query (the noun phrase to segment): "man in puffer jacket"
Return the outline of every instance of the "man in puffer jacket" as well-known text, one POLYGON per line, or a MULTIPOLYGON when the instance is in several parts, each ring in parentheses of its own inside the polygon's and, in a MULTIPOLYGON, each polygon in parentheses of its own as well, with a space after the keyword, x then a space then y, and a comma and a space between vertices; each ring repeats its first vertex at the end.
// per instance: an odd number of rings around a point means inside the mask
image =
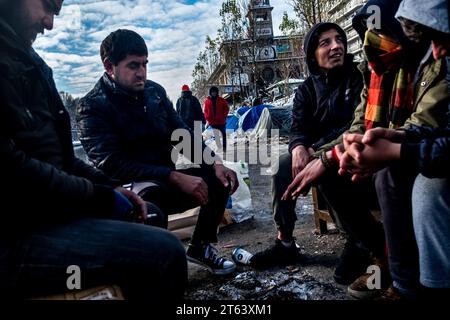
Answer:
POLYGON ((213 273, 222 275, 234 272, 236 264, 221 256, 213 244, 217 242, 217 233, 229 196, 239 187, 235 172, 227 168, 203 142, 189 130, 174 109, 163 87, 147 78, 148 49, 144 39, 133 30, 119 29, 109 34, 101 43, 100 54, 105 72, 91 91, 81 99, 77 109, 77 120, 81 143, 92 162, 108 175, 125 183, 135 182, 149 185, 138 192, 143 199, 156 204, 167 215, 179 213, 200 206, 200 212, 187 252, 189 260, 206 267, 213 273), (198 164, 200 168, 176 169, 179 151, 184 153, 192 162, 198 164), (179 132, 181 136, 181 143, 173 139, 179 132), (178 149, 179 145, 186 145, 186 148, 178 149))
POLYGON ((204 105, 204 112, 207 123, 216 131, 214 133, 217 146, 220 151, 220 142, 219 144, 220 136, 218 133, 220 133, 222 137, 222 143, 224 153, 227 147, 226 134, 226 122, 227 116, 229 112, 229 108, 228 104, 225 99, 219 96, 219 92, 218 87, 212 86, 209 91, 209 95, 206 99, 204 105))
POLYGON ((126 299, 144 299, 151 301, 183 296, 187 275, 186 258, 182 244, 167 231, 142 224, 127 222, 133 209, 139 214, 142 222, 146 217, 146 204, 133 193, 119 186, 119 182, 111 179, 98 170, 75 158, 72 144, 69 115, 64 107, 53 80, 52 71, 33 49, 32 44, 39 30, 52 30, 54 15, 59 14, 63 0, 31 0, 27 1, 1 1, 0 6, 0 133, 1 182, 4 187, 0 195, 0 200, 3 205, 0 227, 0 298, 25 298, 68 292, 68 266, 77 265, 81 271, 81 288, 86 289, 94 286, 116 284, 121 287, 126 299))
MULTIPOLYGON (((349 145, 356 142, 364 145, 363 150, 349 149, 341 160, 341 173, 347 170, 352 173, 355 180, 387 166, 393 166, 397 163, 411 172, 420 172, 414 182, 412 193, 412 212, 408 211, 409 217, 399 216, 400 229, 396 231, 405 233, 405 221, 412 218, 415 236, 415 240, 403 244, 413 248, 418 247, 418 258, 413 249, 402 249, 407 253, 413 252, 409 259, 403 258, 409 265, 402 264, 402 268, 392 268, 394 284, 382 297, 389 299, 407 297, 417 297, 419 291, 425 298, 440 299, 450 296, 450 143, 450 102, 447 115, 448 124, 446 128, 435 128, 427 126, 412 126, 403 130, 377 128, 367 131, 364 136, 352 134, 346 135, 345 139, 349 145), (420 282, 423 288, 404 286, 405 283, 418 283, 419 272, 410 273, 410 270, 420 270, 420 282)), ((425 39, 432 42, 433 55, 435 59, 441 59, 447 56, 447 84, 450 93, 450 32, 448 17, 448 2, 444 0, 433 0, 425 2, 416 0, 403 0, 396 15, 402 23, 406 35, 413 40, 425 39)), ((409 207, 410 196, 399 206, 409 207)))

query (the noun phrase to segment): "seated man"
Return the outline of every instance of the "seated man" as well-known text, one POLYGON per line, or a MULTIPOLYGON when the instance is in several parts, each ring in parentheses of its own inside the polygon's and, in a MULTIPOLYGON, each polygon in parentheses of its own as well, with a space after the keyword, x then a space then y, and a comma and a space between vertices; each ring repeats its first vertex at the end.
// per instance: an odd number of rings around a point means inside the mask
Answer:
MULTIPOLYGON (((448 123, 446 128, 437 128, 413 126, 404 130, 376 128, 367 131, 364 136, 357 134, 347 134, 344 139, 348 147, 341 160, 341 174, 347 170, 352 173, 354 181, 380 170, 392 176, 405 167, 415 185, 406 190, 401 190, 402 185, 398 183, 379 185, 378 192, 387 198, 384 194, 387 186, 395 198, 396 205, 409 210, 399 210, 388 221, 388 228, 393 234, 387 234, 393 248, 400 239, 397 234, 411 234, 411 241, 402 241, 400 249, 389 254, 393 284, 382 297, 388 299, 419 297, 421 292, 425 298, 439 299, 450 295, 450 213, 450 103, 448 109, 448 123), (406 230, 407 226, 412 229, 406 230)), ((448 3, 444 0, 435 0, 421 3, 411 0, 404 0, 397 14, 407 35, 412 39, 424 39, 432 42, 434 59, 439 59, 450 54, 450 30, 448 22, 448 3)), ((450 80, 450 61, 447 56, 447 81, 450 80)), ((385 213, 392 214, 391 210, 385 213)))
MULTIPOLYGON (((217 230, 222 219, 229 194, 234 192, 238 186, 235 172, 227 168, 215 158, 211 150, 188 129, 174 109, 163 87, 152 81, 146 80, 148 51, 144 39, 135 32, 128 30, 117 30, 109 35, 103 40, 100 50, 102 62, 106 71, 91 92, 82 98, 77 108, 77 119, 81 141, 91 161, 108 175, 125 183, 152 181, 159 186, 157 192, 143 192, 139 194, 146 200, 151 200, 167 214, 179 213, 194 207, 201 206, 198 220, 187 251, 188 259, 206 267, 213 273, 222 275, 234 272, 235 264, 231 261, 219 257, 218 252, 211 244, 217 242, 217 230), (200 153, 201 167, 184 170, 174 170, 178 154, 174 148, 171 137, 173 132, 181 128, 196 153, 200 153), (211 155, 211 165, 202 159, 205 154, 211 155)), ((189 160, 196 160, 195 153, 189 160)))
POLYGON ((68 291, 68 267, 74 265, 79 266, 81 273, 81 290, 96 286, 116 284, 120 286, 126 299, 140 299, 152 301, 175 297, 182 298, 187 278, 187 266, 185 253, 181 242, 167 231, 142 224, 118 221, 127 219, 134 205, 142 220, 146 218, 146 204, 135 194, 119 186, 118 182, 110 179, 99 171, 74 157, 69 116, 63 105, 53 80, 52 71, 33 49, 32 44, 40 30, 52 30, 54 15, 59 14, 63 0, 29 0, 25 1, 0 1, 0 156, 2 160, 1 173, 3 187, 0 199, 3 205, 0 227, 0 295, 21 298, 58 294, 68 291))
MULTIPOLYGON (((298 257, 298 251, 294 243, 293 234, 296 219, 295 206, 296 200, 281 201, 281 197, 293 179, 309 162, 313 153, 323 145, 332 141, 348 129, 352 121, 355 108, 359 104, 363 81, 361 73, 357 67, 357 63, 353 62, 353 56, 347 53, 347 45, 345 32, 337 25, 332 23, 319 23, 310 30, 305 38, 304 47, 306 54, 308 68, 311 75, 297 89, 294 101, 293 112, 293 121, 290 135, 289 148, 289 153, 281 157, 280 161, 279 170, 272 178, 273 212, 278 231, 278 235, 275 246, 259 253, 255 254, 251 261, 255 267, 266 267, 276 264, 284 264, 292 262, 298 257)), ((368 252, 360 247, 350 234, 341 261, 335 273, 335 279, 340 283, 350 283, 365 271, 370 261, 368 252)))
MULTIPOLYGON (((372 70, 369 78, 365 79, 365 86, 362 93, 362 101, 355 111, 355 118, 349 131, 353 133, 363 133, 367 130, 377 127, 407 127, 411 125, 439 127, 445 126, 447 106, 449 96, 445 79, 445 61, 432 59, 429 49, 429 42, 425 41, 414 42, 405 37, 400 24, 394 17, 401 0, 370 0, 353 19, 353 25, 364 41, 364 52, 372 70), (381 29, 368 29, 366 20, 371 14, 370 5, 377 5, 383 8, 380 25, 381 29)), ((374 253, 376 263, 382 270, 381 278, 383 287, 387 287, 391 282, 390 278, 393 268, 408 268, 408 263, 403 266, 401 262, 392 263, 391 257, 404 255, 409 256, 412 252, 406 253, 405 249, 415 249, 403 244, 414 242, 414 234, 405 230, 412 230, 412 220, 404 220, 393 226, 394 216, 409 208, 403 206, 395 198, 395 194, 388 191, 394 183, 404 185, 402 197, 408 194, 407 188, 411 189, 414 175, 406 171, 404 175, 390 176, 377 173, 374 177, 374 181, 386 231, 390 265, 388 270, 385 246, 378 241, 373 248, 373 238, 362 228, 356 229, 357 234, 364 246, 374 253), (398 227, 401 231, 393 232, 398 227), (393 240, 390 236, 398 238, 393 240), (385 188, 385 192, 379 191, 385 188)), ((323 188, 330 174, 336 177, 339 148, 334 147, 342 142, 342 136, 331 143, 322 147, 319 159, 311 161, 303 171, 299 173, 287 190, 285 197, 296 197, 304 192, 314 181, 320 181, 321 190, 333 208, 338 212, 343 212, 335 208, 348 208, 348 210, 362 210, 355 204, 354 194, 344 190, 343 184, 329 185, 328 191, 323 188), (345 196, 335 196, 343 192, 345 196)), ((368 299, 381 294, 383 290, 373 290, 367 287, 367 280, 372 274, 367 273, 348 286, 348 293, 358 299, 368 299)), ((349 176, 339 178, 350 182, 349 176)), ((410 269, 411 274, 417 271, 410 269)))

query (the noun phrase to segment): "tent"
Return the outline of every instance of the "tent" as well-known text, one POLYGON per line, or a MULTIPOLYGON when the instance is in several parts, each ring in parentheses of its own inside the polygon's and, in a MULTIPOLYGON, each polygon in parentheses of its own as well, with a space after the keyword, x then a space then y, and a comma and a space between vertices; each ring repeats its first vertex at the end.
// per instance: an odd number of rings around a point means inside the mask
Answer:
POLYGON ((244 114, 240 116, 239 121, 239 129, 242 129, 244 132, 251 129, 255 128, 256 125, 264 109, 268 108, 272 108, 272 106, 270 105, 259 105, 250 108, 244 114))

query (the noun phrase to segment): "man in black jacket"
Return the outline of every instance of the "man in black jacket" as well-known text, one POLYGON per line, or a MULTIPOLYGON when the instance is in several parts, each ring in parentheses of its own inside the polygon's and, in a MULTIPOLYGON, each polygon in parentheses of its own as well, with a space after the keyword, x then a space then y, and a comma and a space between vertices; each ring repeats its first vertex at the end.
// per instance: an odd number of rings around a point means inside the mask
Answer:
POLYGON ((192 93, 188 85, 184 84, 182 87, 181 97, 177 100, 176 107, 177 112, 180 117, 189 128, 194 131, 195 124, 196 120, 200 128, 206 123, 205 117, 203 113, 201 105, 199 101, 192 93))
MULTIPOLYGON (((293 179, 308 163, 311 155, 323 145, 335 139, 350 127, 353 117, 354 111, 360 100, 360 95, 363 85, 362 75, 353 61, 353 56, 348 54, 345 32, 337 25, 332 23, 319 23, 310 30, 305 38, 304 47, 306 54, 308 68, 311 75, 298 87, 294 101, 292 125, 289 144, 289 153, 280 158, 279 171, 273 177, 272 181, 274 218, 278 229, 278 235, 275 246, 256 254, 252 259, 252 264, 257 267, 266 267, 274 264, 289 263, 297 259, 298 253, 293 235, 296 218, 295 210, 296 200, 281 201, 281 197, 293 179)), ((348 260, 341 263, 346 265, 337 268, 335 276, 336 280, 342 283, 348 283, 364 272, 368 262, 368 253, 364 250, 358 248, 355 242, 350 240, 346 245, 343 257, 351 258, 352 266, 348 260)))
POLYGON ((0 295, 6 294, 21 297, 62 293, 68 291, 68 267, 75 265, 81 269, 81 289, 98 285, 119 284, 126 299, 163 299, 173 295, 182 297, 187 277, 186 258, 182 244, 169 232, 142 224, 126 222, 117 220, 129 220, 132 207, 144 220, 146 216, 146 204, 135 194, 119 186, 117 181, 112 180, 99 171, 74 157, 69 117, 56 90, 52 75, 52 71, 31 47, 39 31, 52 29, 54 16, 58 14, 62 6, 62 0, 0 1, 0 156, 2 160, 1 173, 3 188, 0 198, 3 207, 0 228, 0 295))
POLYGON ((77 119, 81 141, 91 161, 107 174, 125 183, 134 182, 146 183, 159 186, 144 188, 139 193, 145 200, 153 202, 167 214, 179 213, 194 207, 201 206, 197 224, 187 251, 188 259, 206 267, 215 274, 229 274, 236 268, 233 262, 219 256, 217 251, 211 244, 217 242, 217 229, 222 219, 229 194, 234 192, 238 186, 235 172, 225 167, 206 145, 189 130, 175 111, 162 86, 150 80, 146 80, 148 51, 144 39, 133 31, 119 29, 106 37, 101 44, 101 58, 106 71, 91 92, 82 98, 77 108, 77 119), (184 170, 175 170, 175 165, 178 155, 172 136, 180 133, 190 149, 192 157, 184 149, 184 154, 196 163, 201 167, 184 170), (203 155, 209 155, 211 162, 206 161, 203 155))

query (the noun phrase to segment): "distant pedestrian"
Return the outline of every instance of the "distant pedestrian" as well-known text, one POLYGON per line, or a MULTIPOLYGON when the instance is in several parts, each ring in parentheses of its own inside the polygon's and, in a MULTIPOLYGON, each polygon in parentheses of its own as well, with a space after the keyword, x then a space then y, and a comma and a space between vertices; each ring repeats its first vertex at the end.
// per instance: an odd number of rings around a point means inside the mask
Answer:
POLYGON ((206 123, 205 117, 202 110, 201 105, 199 101, 192 93, 188 85, 184 84, 182 87, 181 97, 177 100, 176 107, 177 112, 180 117, 188 127, 194 130, 194 125, 196 121, 197 121, 203 125, 206 123))
MULTIPOLYGON (((206 99, 204 106, 204 111, 206 120, 211 127, 221 132, 222 136, 223 151, 226 152, 226 120, 229 110, 228 104, 225 99, 219 96, 219 92, 218 87, 212 86, 209 91, 209 95, 206 99)), ((219 138, 217 134, 215 134, 216 142, 218 149, 220 149, 219 138)))

